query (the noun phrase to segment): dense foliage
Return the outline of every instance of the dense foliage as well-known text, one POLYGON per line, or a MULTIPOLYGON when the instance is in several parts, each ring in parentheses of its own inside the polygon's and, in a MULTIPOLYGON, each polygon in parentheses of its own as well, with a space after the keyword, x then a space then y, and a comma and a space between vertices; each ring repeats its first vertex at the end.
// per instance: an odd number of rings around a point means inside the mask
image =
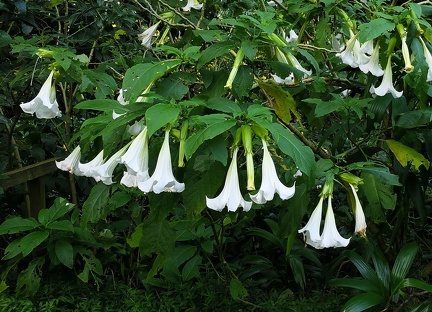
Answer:
POLYGON ((45 177, 48 207, 34 212, 24 199, 29 187, 22 185, 0 190, 1 212, 1 273, 0 292, 31 298, 56 276, 101 288, 115 280, 148 292, 199 289, 206 277, 218 280, 209 284, 225 287, 240 306, 260 307, 259 288, 297 296, 325 291, 344 299, 336 309, 359 312, 370 308, 403 309, 407 304, 418 311, 428 311, 432 262, 430 163, 432 144, 430 97, 432 76, 432 4, 426 2, 308 0, 262 1, 94 0, 6 1, 0 2, 0 73, 0 179, 8 179, 8 171, 55 157, 59 171, 45 177))

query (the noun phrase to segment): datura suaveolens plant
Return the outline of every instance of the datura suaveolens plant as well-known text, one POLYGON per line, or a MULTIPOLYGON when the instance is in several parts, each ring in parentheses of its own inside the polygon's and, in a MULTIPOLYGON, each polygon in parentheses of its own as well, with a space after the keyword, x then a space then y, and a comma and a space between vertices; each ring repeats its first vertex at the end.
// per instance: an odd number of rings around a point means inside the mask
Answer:
POLYGON ((35 114, 37 118, 48 119, 62 116, 56 99, 56 93, 54 85, 52 83, 54 72, 52 70, 50 74, 42 86, 39 92, 34 99, 26 103, 20 104, 21 109, 26 113, 35 114))

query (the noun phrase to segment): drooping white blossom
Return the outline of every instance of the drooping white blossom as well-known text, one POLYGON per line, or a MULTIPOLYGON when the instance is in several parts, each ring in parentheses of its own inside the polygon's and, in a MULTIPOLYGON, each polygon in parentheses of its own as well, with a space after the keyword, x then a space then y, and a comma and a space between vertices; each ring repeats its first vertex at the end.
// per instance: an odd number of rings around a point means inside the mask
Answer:
POLYGON ((289 32, 288 36, 285 37, 285 40, 288 42, 296 42, 298 38, 298 36, 294 30, 292 28, 289 32))
POLYGON ((145 127, 139 134, 137 137, 135 137, 125 154, 120 158, 120 162, 126 166, 127 170, 124 174, 120 182, 120 183, 125 185, 129 187, 137 187, 140 180, 142 182, 150 178, 148 171, 148 161, 149 157, 148 152, 148 144, 147 127, 145 127))
POLYGON ((384 73, 384 71, 381 66, 379 60, 379 44, 376 44, 376 45, 368 62, 364 64, 360 64, 359 67, 362 72, 367 73, 371 72, 370 73, 375 76, 378 77, 382 76, 384 73))
POLYGON ((277 84, 290 84, 294 83, 294 74, 292 73, 285 78, 281 78, 275 74, 271 74, 272 77, 277 84))
POLYGON ((361 235, 362 236, 366 236, 366 230, 367 226, 365 217, 363 209, 358 197, 355 187, 351 184, 349 183, 355 202, 354 215, 355 213, 355 233, 357 233, 361 235))
POLYGON ((92 177, 91 170, 103 164, 103 155, 104 151, 102 149, 94 159, 86 163, 83 163, 79 162, 77 170, 73 173, 75 173, 75 175, 81 176, 92 177))
POLYGON ((178 182, 175 178, 173 174, 171 158, 169 142, 169 130, 166 130, 164 139, 157 161, 156 167, 154 172, 151 177, 146 180, 142 181, 138 181, 138 188, 145 193, 148 193, 152 191, 157 194, 164 192, 182 192, 185 188, 185 184, 178 182))
POLYGON ((431 52, 430 52, 422 38, 419 38, 423 46, 424 54, 425 59, 428 66, 428 70, 427 77, 426 81, 428 82, 432 81, 432 57, 431 52))
POLYGON ((356 69, 361 64, 367 63, 369 61, 369 57, 366 52, 369 52, 369 43, 365 43, 363 49, 358 40, 356 35, 350 29, 350 38, 346 44, 346 48, 342 51, 336 54, 336 56, 340 57, 343 63, 348 65, 356 69))
POLYGON ((304 233, 305 243, 317 249, 320 244, 321 240, 320 228, 321 226, 322 212, 324 196, 320 196, 319 202, 316 207, 312 213, 308 222, 302 229, 298 230, 298 233, 304 233))
POLYGON ((57 167, 61 170, 66 171, 70 173, 75 173, 78 167, 81 155, 81 149, 79 145, 71 152, 71 154, 62 161, 57 161, 55 162, 57 167))
POLYGON ((137 35, 139 36, 138 37, 141 41, 141 45, 145 47, 146 49, 150 49, 151 47, 152 39, 157 30, 157 28, 160 23, 160 21, 150 27, 142 33, 137 35))
POLYGON ((201 9, 203 5, 198 2, 200 1, 194 0, 188 0, 187 4, 181 9, 185 12, 189 12, 192 9, 199 10, 201 9))
POLYGON ((392 73, 391 60, 391 56, 389 56, 387 64, 384 73, 381 85, 378 87, 371 86, 370 88, 370 92, 375 94, 379 96, 383 96, 388 93, 392 94, 394 98, 398 98, 402 96, 403 95, 403 91, 398 91, 394 88, 393 84, 392 73))
POLYGON ((278 193, 281 199, 284 200, 291 198, 295 193, 295 185, 291 187, 287 187, 279 180, 274 163, 268 150, 266 141, 264 139, 262 140, 263 146, 263 151, 262 174, 262 180, 260 188, 256 194, 250 196, 253 202, 260 204, 263 204, 273 199, 275 193, 278 193))
POLYGON ((52 83, 54 72, 52 70, 50 74, 42 86, 39 92, 35 98, 28 102, 20 104, 21 109, 26 113, 32 114, 36 114, 36 118, 41 118, 48 119, 62 116, 56 99, 55 87, 52 83))
POLYGON ((229 166, 225 182, 223 189, 218 196, 214 198, 210 198, 206 197, 206 204, 208 208, 218 211, 222 211, 226 206, 228 209, 228 211, 236 211, 239 207, 243 207, 243 211, 249 211, 253 202, 245 201, 240 191, 237 168, 237 157, 238 147, 236 147, 233 152, 233 154, 230 166, 229 166))
POLYGON ((345 238, 341 236, 337 229, 333 210, 331 201, 332 197, 331 194, 328 198, 328 206, 325 219, 323 231, 321 235, 321 240, 317 247, 315 247, 319 249, 324 248, 335 247, 333 248, 341 247, 345 247, 349 244, 350 240, 345 238))

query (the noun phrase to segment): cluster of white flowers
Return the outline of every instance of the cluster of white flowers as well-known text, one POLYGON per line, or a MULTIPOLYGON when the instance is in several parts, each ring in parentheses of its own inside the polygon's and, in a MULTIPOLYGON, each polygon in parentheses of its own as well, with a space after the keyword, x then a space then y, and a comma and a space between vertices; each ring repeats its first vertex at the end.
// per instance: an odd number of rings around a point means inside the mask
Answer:
MULTIPOLYGON (((315 248, 319 249, 333 247, 335 248, 340 247, 345 247, 350 243, 350 238, 345 238, 341 236, 337 229, 332 204, 332 186, 330 190, 328 186, 324 185, 323 191, 321 193, 319 201, 316 207, 312 213, 308 222, 303 228, 298 231, 300 233, 304 233, 305 243, 315 248), (321 233, 321 224, 324 198, 327 198, 327 210, 324 222, 324 226, 321 233)), ((349 183, 351 195, 354 197, 355 207, 353 207, 355 219, 355 232, 362 236, 366 236, 366 226, 365 216, 355 188, 351 183, 349 183)))
POLYGON ((81 154, 81 150, 78 145, 64 161, 56 162, 57 168, 79 176, 93 177, 95 181, 110 185, 114 183, 112 179, 114 170, 118 164, 124 164, 127 170, 124 173, 120 183, 128 187, 137 187, 145 193, 153 192, 157 194, 163 192, 182 192, 185 187, 184 183, 179 183, 174 177, 172 168, 169 141, 169 130, 166 130, 164 139, 153 174, 150 176, 149 172, 148 161, 149 157, 148 152, 148 143, 147 126, 129 143, 114 154, 108 160, 104 161, 102 150, 92 161, 84 164, 80 162, 81 154))
MULTIPOLYGON (((238 147, 235 147, 232 157, 231 163, 229 167, 223 189, 217 197, 213 198, 206 197, 206 203, 208 208, 219 211, 223 210, 226 205, 229 211, 236 211, 238 207, 242 207, 244 211, 249 211, 253 203, 245 200, 242 195, 240 189, 237 170, 237 159, 238 147)), ((285 186, 278 178, 274 163, 268 150, 266 141, 262 138, 263 147, 262 180, 260 188, 256 194, 250 196, 252 201, 258 204, 263 204, 273 199, 275 193, 278 193, 281 199, 285 200, 291 198, 295 193, 295 184, 291 187, 285 186)))

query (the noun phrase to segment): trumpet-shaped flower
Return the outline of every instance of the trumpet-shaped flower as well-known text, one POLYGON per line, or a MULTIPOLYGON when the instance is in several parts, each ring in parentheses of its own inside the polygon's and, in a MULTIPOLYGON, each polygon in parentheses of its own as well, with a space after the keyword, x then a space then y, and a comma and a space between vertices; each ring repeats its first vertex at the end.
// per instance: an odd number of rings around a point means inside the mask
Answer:
POLYGON ((364 64, 360 64, 359 67, 362 72, 366 73, 370 72, 373 76, 379 77, 383 75, 384 73, 383 69, 381 67, 379 60, 379 44, 376 44, 376 45, 368 62, 364 64))
POLYGON ((147 128, 146 126, 132 142, 130 146, 124 155, 120 159, 120 163, 122 163, 126 166, 127 170, 124 174, 122 180, 119 182, 129 187, 136 187, 139 181, 144 181, 150 178, 148 171, 148 143, 147 128))
POLYGON ((56 165, 60 170, 67 171, 70 173, 75 173, 76 169, 77 170, 81 155, 81 151, 80 146, 77 146, 71 153, 69 156, 62 161, 56 161, 56 165))
POLYGON ((308 222, 302 229, 298 230, 298 233, 304 233, 305 240, 306 244, 310 245, 315 248, 319 248, 321 240, 320 229, 321 224, 322 212, 324 196, 321 196, 319 201, 316 207, 312 213, 308 222))
POLYGON ((52 70, 50 74, 42 86, 39 92, 35 98, 29 102, 20 104, 20 106, 25 113, 36 114, 36 118, 43 118, 47 119, 56 117, 61 115, 56 98, 55 89, 52 83, 54 73, 52 70))
POLYGON ((188 1, 185 7, 184 7, 181 9, 185 12, 189 12, 192 9, 200 10, 201 9, 203 5, 201 4, 196 0, 188 0, 188 1))
POLYGON ((292 54, 288 52, 287 53, 283 53, 277 46, 276 49, 276 58, 277 58, 279 62, 283 63, 288 64, 303 72, 304 74, 304 78, 309 77, 312 73, 312 71, 310 71, 306 70, 292 54))
POLYGON ((283 78, 283 79, 278 76, 274 74, 271 74, 272 77, 277 84, 290 84, 294 83, 294 77, 293 73, 292 73, 285 78, 283 78))
POLYGON ((96 180, 96 182, 102 181, 104 184, 109 185, 113 184, 112 178, 115 167, 117 166, 120 161, 121 156, 124 154, 129 144, 128 144, 113 155, 105 162, 100 165, 93 168, 88 171, 88 175, 92 177, 96 180))
POLYGON ((144 122, 144 120, 139 120, 141 121, 135 121, 133 125, 128 127, 128 132, 132 135, 136 136, 137 135, 142 131, 143 131, 145 127, 144 122))
POLYGON ((264 139, 262 140, 263 146, 263 152, 262 175, 262 180, 260 188, 258 192, 254 195, 250 195, 252 201, 259 204, 263 204, 273 199, 275 193, 278 193, 281 199, 284 200, 291 198, 295 193, 295 186, 289 187, 286 186, 281 183, 277 175, 276 169, 274 163, 268 150, 266 141, 264 139))
POLYGON ((294 30, 292 28, 289 32, 288 36, 285 37, 285 40, 288 42, 296 42, 298 38, 298 36, 294 30))
POLYGON ((331 201, 332 196, 330 195, 328 198, 328 204, 323 231, 321 237, 321 241, 317 247, 318 249, 332 247, 336 248, 337 247, 345 247, 349 244, 350 240, 342 237, 337 230, 336 223, 332 206, 331 201))
POLYGON ((402 96, 403 95, 403 91, 398 92, 393 86, 392 73, 391 60, 391 56, 389 56, 386 68, 385 69, 382 82, 380 86, 376 88, 373 86, 370 87, 370 92, 375 94, 379 96, 383 96, 388 93, 392 93, 393 97, 398 98, 402 96))
POLYGON ((365 235, 366 237, 366 230, 367 226, 364 213, 355 188, 352 184, 349 183, 355 202, 354 212, 355 216, 355 233, 357 233, 364 237, 365 235))
POLYGON ((356 69, 360 64, 363 64, 369 61, 369 56, 365 52, 369 50, 367 46, 370 45, 365 43, 363 50, 358 40, 356 35, 350 30, 350 39, 347 41, 345 50, 341 52, 336 54, 336 56, 340 57, 343 63, 348 65, 356 69))
POLYGON ((226 205, 229 211, 236 211, 238 207, 243 207, 243 211, 249 211, 252 205, 252 202, 245 201, 240 191, 237 168, 237 158, 238 146, 234 150, 233 155, 230 166, 229 166, 225 182, 224 187, 220 194, 214 198, 210 198, 206 197, 206 204, 208 208, 218 211, 222 211, 226 205))
POLYGON ((426 62, 428 66, 427 80, 426 80, 427 82, 432 81, 432 57, 431 53, 424 42, 422 38, 419 38, 423 46, 424 51, 424 55, 426 62))
POLYGON ((146 193, 153 191, 154 193, 158 194, 162 192, 182 192, 185 187, 185 183, 179 183, 175 178, 173 174, 172 167, 170 151, 169 142, 169 130, 165 130, 165 136, 158 158, 155 170, 151 177, 144 181, 138 181, 138 185, 139 189, 146 193))
POLYGON ((140 34, 138 34, 138 38, 142 41, 141 44, 143 46, 147 49, 149 49, 151 48, 151 44, 152 38, 156 32, 158 26, 160 22, 160 21, 150 27, 142 33, 140 34))
POLYGON ((91 171, 95 168, 103 164, 103 149, 94 159, 86 163, 78 163, 78 167, 76 171, 75 170, 75 175, 81 176, 92 177, 92 175, 91 171))

